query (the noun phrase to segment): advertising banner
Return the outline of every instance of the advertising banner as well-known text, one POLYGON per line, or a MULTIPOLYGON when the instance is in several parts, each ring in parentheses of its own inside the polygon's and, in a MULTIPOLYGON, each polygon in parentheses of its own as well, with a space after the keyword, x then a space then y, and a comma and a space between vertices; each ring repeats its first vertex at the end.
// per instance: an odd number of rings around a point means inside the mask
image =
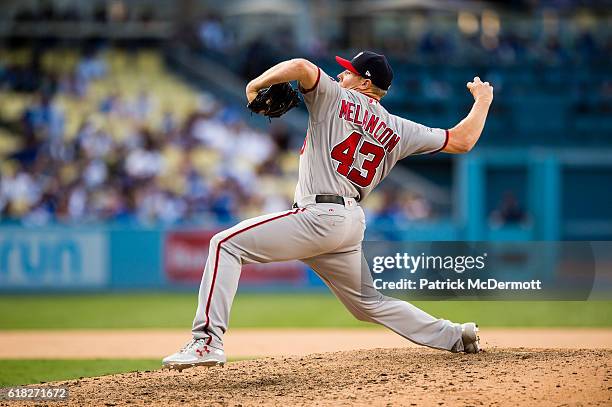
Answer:
POLYGON ((107 263, 108 252, 106 235, 102 232, 92 231, 77 231, 65 228, 60 230, 22 229, 1 229, 0 234, 0 290, 22 289, 85 288, 102 288, 108 284, 109 278, 107 263))
MULTIPOLYGON (((217 231, 213 230, 199 230, 197 231, 174 231, 166 233, 164 247, 164 269, 167 280, 176 283, 199 283, 203 272, 208 253, 210 241, 217 231)), ((240 281, 240 285, 251 285, 251 286, 280 284, 285 285, 299 286, 306 285, 308 281, 307 277, 306 268, 303 264, 296 261, 265 264, 248 264, 243 266, 240 281)))

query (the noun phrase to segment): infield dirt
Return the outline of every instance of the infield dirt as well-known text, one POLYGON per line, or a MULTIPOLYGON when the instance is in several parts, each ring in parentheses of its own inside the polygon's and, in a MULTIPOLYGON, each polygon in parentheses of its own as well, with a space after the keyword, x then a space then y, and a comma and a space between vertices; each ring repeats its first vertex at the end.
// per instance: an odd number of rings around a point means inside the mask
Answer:
POLYGON ((612 350, 553 350, 519 348, 511 349, 494 348, 477 355, 462 355, 420 348, 398 348, 394 349, 374 349, 315 354, 302 357, 278 357, 232 362, 223 367, 189 369, 182 372, 162 370, 146 372, 138 372, 54 383, 69 386, 70 394, 68 405, 220 405, 224 406, 271 405, 406 405, 410 406, 543 405, 612 405, 612 350))

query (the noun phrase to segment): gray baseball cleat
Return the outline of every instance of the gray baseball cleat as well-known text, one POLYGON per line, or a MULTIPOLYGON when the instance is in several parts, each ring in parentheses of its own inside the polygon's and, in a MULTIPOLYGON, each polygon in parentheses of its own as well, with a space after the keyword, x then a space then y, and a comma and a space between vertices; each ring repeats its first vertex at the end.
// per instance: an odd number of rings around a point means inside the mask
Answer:
POLYGON ((227 360, 223 350, 221 349, 214 348, 206 344, 206 339, 196 339, 194 338, 180 350, 173 354, 168 356, 162 360, 163 367, 181 371, 190 367, 199 366, 223 366, 227 360))
POLYGON ((481 348, 480 349, 479 338, 478 333, 479 329, 477 324, 471 322, 469 323, 465 323, 461 325, 462 329, 462 334, 463 352, 470 354, 474 354, 480 352, 481 348))

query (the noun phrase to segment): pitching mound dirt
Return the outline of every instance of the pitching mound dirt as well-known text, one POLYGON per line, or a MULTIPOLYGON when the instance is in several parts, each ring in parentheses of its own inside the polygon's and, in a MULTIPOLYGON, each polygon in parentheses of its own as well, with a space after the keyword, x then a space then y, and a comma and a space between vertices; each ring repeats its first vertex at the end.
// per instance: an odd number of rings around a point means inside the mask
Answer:
POLYGON ((182 372, 166 371, 138 372, 62 382, 70 388, 69 405, 243 405, 415 405, 419 406, 494 405, 612 405, 612 350, 493 349, 477 355, 454 354, 426 349, 402 348, 398 349, 380 349, 316 354, 303 357, 279 357, 229 363, 224 367, 188 369, 182 372))

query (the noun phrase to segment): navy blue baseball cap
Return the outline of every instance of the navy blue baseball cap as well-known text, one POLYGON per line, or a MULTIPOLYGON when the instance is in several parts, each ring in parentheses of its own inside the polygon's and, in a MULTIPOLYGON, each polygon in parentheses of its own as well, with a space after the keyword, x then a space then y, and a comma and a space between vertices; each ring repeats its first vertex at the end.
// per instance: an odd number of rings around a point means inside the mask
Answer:
POLYGON ((384 90, 388 90, 391 84, 393 77, 393 73, 392 69, 384 55, 379 54, 369 51, 364 51, 359 53, 350 61, 346 59, 336 56, 336 60, 341 66, 350 71, 367 79, 371 80, 373 84, 384 90))

